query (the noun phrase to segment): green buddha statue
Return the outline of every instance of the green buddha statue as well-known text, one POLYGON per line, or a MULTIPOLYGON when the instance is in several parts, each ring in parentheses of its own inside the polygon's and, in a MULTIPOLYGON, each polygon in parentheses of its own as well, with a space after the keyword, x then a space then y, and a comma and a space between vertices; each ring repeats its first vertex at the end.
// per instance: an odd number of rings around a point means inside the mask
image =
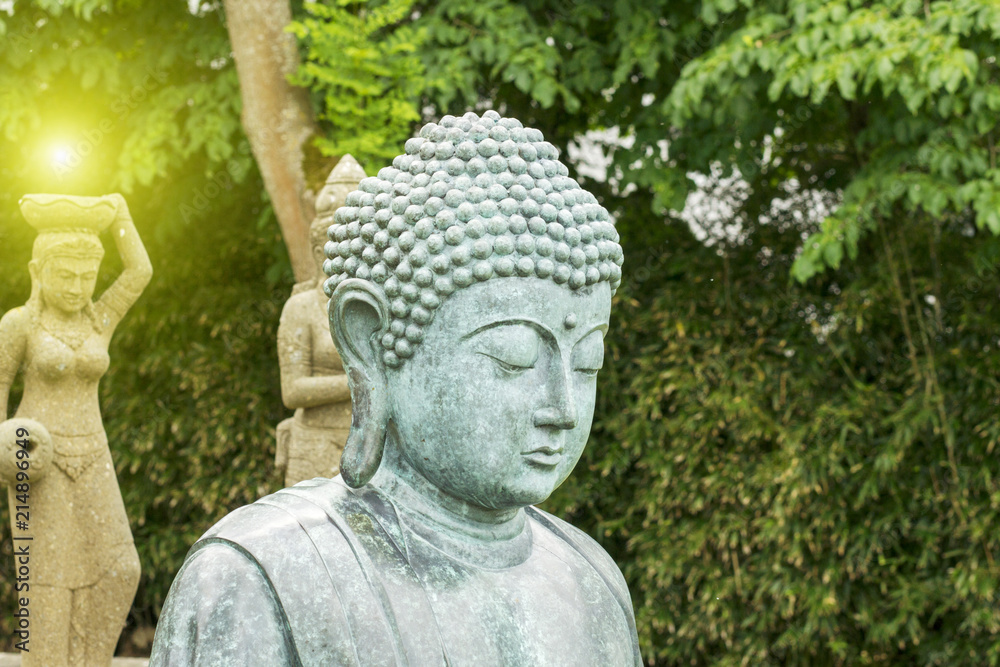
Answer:
POLYGON ((612 296, 621 279, 622 250, 607 211, 577 185, 540 132, 490 111, 428 124, 378 176, 364 179, 335 215, 325 250, 331 331, 349 377, 353 419, 337 478, 305 481, 232 512, 194 544, 167 597, 156 634, 150 665, 403 665, 422 666, 561 665, 605 667, 642 664, 628 589, 616 564, 589 536, 536 507, 571 473, 588 439, 612 296))

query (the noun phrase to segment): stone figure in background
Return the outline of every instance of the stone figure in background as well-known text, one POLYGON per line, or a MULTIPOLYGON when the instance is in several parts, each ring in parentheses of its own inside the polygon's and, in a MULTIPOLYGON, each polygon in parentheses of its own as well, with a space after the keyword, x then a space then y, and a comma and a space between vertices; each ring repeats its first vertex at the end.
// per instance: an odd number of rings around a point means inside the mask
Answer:
POLYGON ((615 563, 589 536, 531 505, 543 502, 572 471, 588 439, 613 294, 621 279, 622 250, 607 211, 573 180, 541 133, 490 111, 429 124, 378 177, 365 179, 336 214, 327 245, 331 328, 349 375, 354 417, 338 478, 305 482, 235 511, 210 530, 191 550, 168 595, 154 642, 151 665, 561 665, 609 667, 641 665, 633 611, 625 582, 615 563))
POLYGON ((33 289, 27 303, 0 318, 0 417, 7 418, 9 391, 18 369, 23 371, 24 392, 14 418, 0 424, 0 448, 9 454, 17 429, 25 429, 42 442, 50 440, 47 465, 29 467, 28 487, 15 487, 15 471, 3 466, 0 476, 7 486, 13 536, 33 539, 14 543, 30 546, 30 589, 17 596, 29 598, 30 652, 22 653, 22 666, 109 665, 139 582, 140 568, 100 412, 97 385, 109 366, 108 345, 117 325, 142 292, 153 274, 150 263, 122 196, 76 197, 57 195, 26 195, 21 201, 21 211, 38 232, 29 266, 33 289), (109 228, 123 262, 124 271, 97 301, 92 301, 103 249, 98 233, 109 228), (28 505, 26 522, 17 524, 14 505, 28 505))
POLYGON ((351 424, 351 405, 347 379, 341 359, 331 339, 327 309, 328 298, 323 291, 324 275, 323 267, 326 233, 333 221, 334 212, 367 175, 352 156, 344 155, 332 171, 316 201, 317 216, 310 229, 310 241, 317 268, 317 280, 299 286, 284 306, 278 330, 278 353, 281 372, 282 397, 286 407, 296 410, 294 416, 278 425, 276 467, 283 472, 286 487, 316 477, 330 478, 338 475, 341 456, 351 424))

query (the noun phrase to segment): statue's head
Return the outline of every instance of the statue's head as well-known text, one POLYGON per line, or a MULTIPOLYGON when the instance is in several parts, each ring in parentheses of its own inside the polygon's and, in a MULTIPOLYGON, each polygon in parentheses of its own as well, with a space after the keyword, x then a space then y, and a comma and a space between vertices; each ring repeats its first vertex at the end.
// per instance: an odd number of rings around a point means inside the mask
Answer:
POLYGON ((96 235, 83 233, 61 232, 49 232, 38 235, 34 246, 33 257, 29 265, 34 290, 43 305, 70 314, 82 311, 92 303, 100 264, 104 250, 96 235))
POLYGON ((28 222, 38 230, 29 267, 32 280, 32 302, 43 308, 53 308, 66 314, 74 314, 89 308, 92 304, 99 268, 104 252, 98 234, 109 226, 113 220, 119 205, 116 196, 98 197, 75 197, 59 195, 27 195, 21 199, 21 209, 28 222))
POLYGON ((322 275, 325 258, 324 246, 328 240, 327 233, 333 221, 335 211, 344 205, 348 194, 357 189, 361 180, 366 177, 364 170, 351 155, 347 154, 340 158, 326 180, 316 199, 316 216, 310 227, 309 235, 311 251, 317 267, 317 271, 322 275))
POLYGON ((542 140, 541 133, 490 111, 480 117, 471 113, 425 126, 390 167, 365 180, 336 214, 326 248, 331 327, 351 382, 354 422, 340 468, 346 481, 354 487, 366 483, 378 468, 386 441, 410 468, 447 494, 486 508, 505 509, 543 501, 573 469, 588 438, 612 295, 620 283, 622 252, 607 211, 571 178, 553 146, 542 140))

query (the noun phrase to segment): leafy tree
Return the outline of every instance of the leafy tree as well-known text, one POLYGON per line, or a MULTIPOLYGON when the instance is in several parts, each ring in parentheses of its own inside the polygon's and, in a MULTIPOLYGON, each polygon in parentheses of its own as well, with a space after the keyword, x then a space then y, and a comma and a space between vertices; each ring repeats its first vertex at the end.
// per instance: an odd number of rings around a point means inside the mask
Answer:
MULTIPOLYGON (((998 393, 995 379, 997 239, 996 104, 1000 104, 996 60, 1000 13, 992 3, 971 2, 759 3, 732 16, 726 36, 686 67, 661 106, 674 127, 673 169, 685 170, 714 161, 737 166, 755 192, 746 209, 753 221, 786 182, 843 193, 843 204, 809 238, 786 249, 794 278, 810 281, 806 299, 788 299, 808 334, 795 351, 785 388, 765 385, 783 374, 755 354, 763 382, 731 379, 730 369, 740 369, 740 343, 729 343, 719 387, 732 382, 748 411, 719 410, 719 446, 767 443, 772 455, 752 451, 730 466, 710 454, 702 458, 705 501, 730 496, 758 463, 779 463, 747 487, 766 511, 738 502, 722 515, 734 522, 728 531, 709 518, 709 531, 686 519, 692 539, 678 569, 663 568, 662 584, 686 581, 687 603, 660 598, 661 655, 683 660, 686 635, 710 650, 708 663, 845 664, 998 664, 996 541, 987 527, 995 520, 995 420, 986 416, 998 393), (807 398, 796 413, 792 398, 773 405, 774 394, 807 398), (703 554, 711 554, 712 566, 693 568, 703 554), (752 592, 744 589, 749 571, 756 577, 752 592), (707 488, 717 470, 723 483, 707 488)), ((747 275, 730 292, 757 296, 761 288, 747 275)), ((743 322, 759 321, 763 305, 739 316, 743 322)), ((663 493, 660 507, 690 513, 663 493)), ((782 330, 779 341, 794 344, 796 337, 782 330)))
POLYGON ((305 3, 307 16, 292 25, 291 29, 305 47, 306 61, 295 80, 302 86, 311 86, 320 96, 320 117, 325 123, 323 136, 317 138, 316 144, 324 154, 336 156, 351 154, 363 164, 387 163, 399 153, 399 148, 411 135, 411 127, 421 118, 417 104, 427 84, 422 63, 416 52, 423 40, 423 31, 407 24, 399 24, 413 12, 413 0, 391 0, 387 2, 354 2, 342 0, 331 5, 305 3))
POLYGON ((755 3, 724 42, 689 66, 660 108, 681 131, 677 144, 681 153, 704 138, 683 130, 703 127, 694 120, 711 123, 708 140, 719 158, 736 156, 750 165, 761 164, 753 148, 770 136, 770 178, 752 177, 759 191, 769 195, 778 181, 790 179, 844 189, 844 203, 806 245, 793 273, 803 281, 825 268, 837 268, 845 254, 856 259, 860 239, 877 228, 878 221, 899 213, 930 221, 971 215, 977 226, 1000 235, 1000 182, 993 136, 1000 99, 996 60, 1000 26, 1000 9, 994 3, 900 0, 891 2, 755 3), (765 110, 746 123, 747 109, 765 110), (743 150, 734 153, 732 127, 743 150))
MULTIPOLYGON (((119 189, 127 194, 184 173, 201 160, 199 178, 207 168, 218 172, 235 159, 234 170, 248 171, 249 159, 241 151, 237 82, 219 12, 192 15, 184 5, 162 4, 139 9, 129 2, 110 12, 108 3, 88 0, 15 3, 12 15, 2 18, 5 37, 0 47, 3 66, 0 70, 0 119, 4 154, 14 158, 3 161, 5 189, 14 192, 59 187, 79 193, 119 189)), ((8 198, 3 213, 10 213, 12 203, 8 198)))

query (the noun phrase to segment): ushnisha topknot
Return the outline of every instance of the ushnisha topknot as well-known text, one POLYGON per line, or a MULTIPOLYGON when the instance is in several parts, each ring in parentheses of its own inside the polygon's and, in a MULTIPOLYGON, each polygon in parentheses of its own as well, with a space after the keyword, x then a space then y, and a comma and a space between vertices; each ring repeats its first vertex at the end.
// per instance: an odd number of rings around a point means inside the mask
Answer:
POLYGON ((324 291, 330 297, 341 281, 353 277, 380 285, 390 305, 391 327, 381 340, 385 365, 396 368, 412 355, 439 306, 454 291, 495 277, 536 276, 575 289, 607 280, 613 293, 620 284, 623 255, 618 236, 606 209, 571 177, 553 145, 544 141, 541 132, 490 110, 480 116, 470 111, 460 118, 446 116, 438 123, 430 123, 405 144, 405 151, 375 177, 365 178, 337 212, 327 234, 324 291))

